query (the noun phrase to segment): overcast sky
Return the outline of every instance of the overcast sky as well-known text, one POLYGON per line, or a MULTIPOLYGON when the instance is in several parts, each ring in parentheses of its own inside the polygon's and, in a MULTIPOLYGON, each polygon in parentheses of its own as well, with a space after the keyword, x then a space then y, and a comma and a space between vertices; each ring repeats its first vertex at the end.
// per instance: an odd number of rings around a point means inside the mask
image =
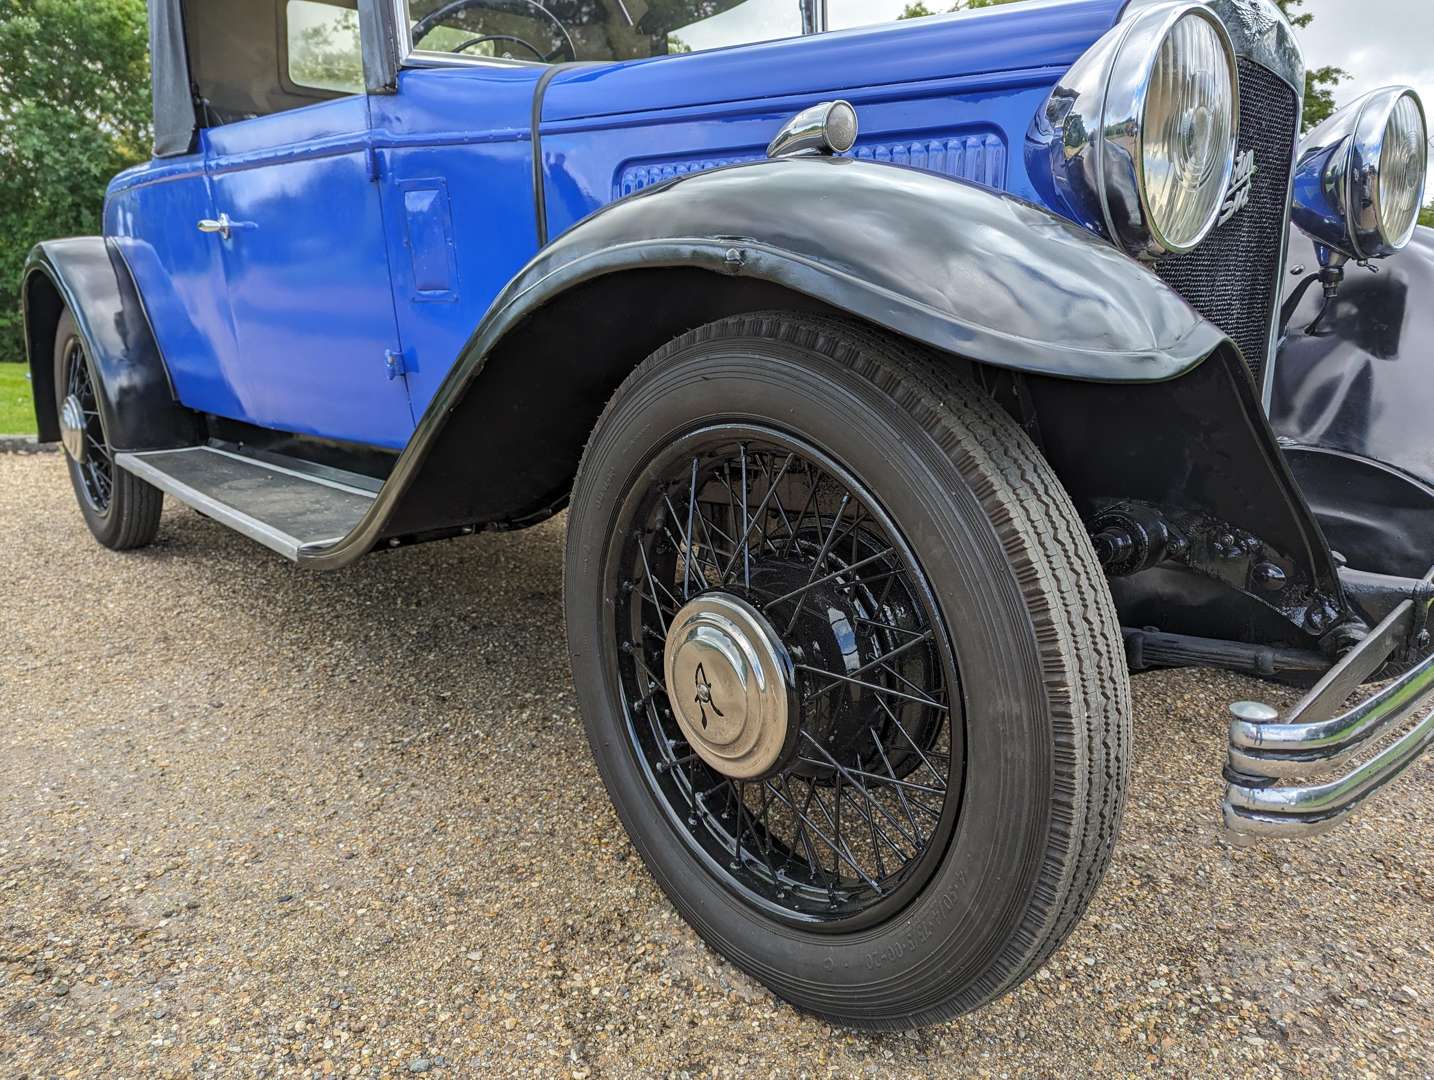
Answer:
POLYGON ((1434 0, 1308 0, 1304 7, 1317 17, 1300 35, 1310 67, 1333 65, 1346 69, 1354 78, 1335 90, 1337 103, 1341 105, 1370 90, 1393 84, 1409 84, 1419 92, 1427 110, 1434 110, 1434 0))

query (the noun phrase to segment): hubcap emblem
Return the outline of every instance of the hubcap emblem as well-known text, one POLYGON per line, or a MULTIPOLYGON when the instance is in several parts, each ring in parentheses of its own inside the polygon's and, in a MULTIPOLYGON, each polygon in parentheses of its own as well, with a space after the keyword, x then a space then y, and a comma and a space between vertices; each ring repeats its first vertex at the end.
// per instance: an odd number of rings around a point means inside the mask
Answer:
POLYGON ((85 456, 85 432, 86 420, 84 410, 78 398, 72 394, 65 398, 60 411, 61 442, 68 456, 77 464, 83 463, 85 456))
POLYGON ((693 599, 678 612, 669 628, 664 656, 664 674, 669 700, 678 723, 695 752, 718 772, 735 779, 753 779, 772 770, 790 747, 796 713, 792 703, 793 682, 791 661, 777 634, 760 612, 740 598, 724 593, 710 593, 693 599))
POLYGON ((708 727, 706 709, 710 706, 718 718, 724 715, 712 700, 711 684, 707 682, 703 664, 699 663, 696 669, 696 690, 695 701, 698 705, 701 713, 701 722, 704 729, 708 727))

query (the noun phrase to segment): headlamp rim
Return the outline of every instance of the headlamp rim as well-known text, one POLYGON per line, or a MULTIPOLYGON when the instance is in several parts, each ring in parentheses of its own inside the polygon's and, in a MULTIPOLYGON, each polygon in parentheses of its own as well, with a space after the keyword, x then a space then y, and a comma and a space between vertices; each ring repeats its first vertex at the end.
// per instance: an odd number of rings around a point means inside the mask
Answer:
MULTIPOLYGON (((1232 180, 1237 156, 1241 95, 1238 61, 1233 42, 1225 24, 1213 10, 1201 3, 1191 3, 1168 18, 1161 34, 1146 59, 1143 71, 1141 92, 1138 99, 1139 114, 1135 124, 1134 160, 1142 222, 1150 238, 1151 255, 1155 257, 1184 254, 1194 250, 1207 239, 1218 223, 1225 195, 1232 180), (1192 242, 1182 245, 1174 243, 1161 228, 1149 204, 1149 190, 1145 166, 1145 149, 1148 132, 1147 115, 1151 83, 1161 50, 1180 22, 1189 17, 1201 18, 1213 28, 1228 66, 1231 87, 1229 148, 1225 158, 1219 186, 1220 195, 1192 242)), ((1120 64, 1121 53, 1117 53, 1115 64, 1120 64)), ((1103 133, 1109 129, 1103 124, 1103 133)))
MULTIPOLYGON (((1364 248, 1364 238, 1352 209, 1357 206, 1355 184, 1362 183, 1371 208, 1379 252, 1368 257, 1380 257, 1395 253, 1408 245, 1418 225, 1417 209, 1411 224, 1401 238, 1390 237, 1385 231, 1381 202, 1384 159, 1388 125, 1400 103, 1407 98, 1413 101, 1419 114, 1424 146, 1428 146, 1429 132, 1427 115, 1418 93, 1412 87, 1391 87, 1370 96, 1355 127, 1356 134, 1351 146, 1353 159, 1347 173, 1349 187, 1346 204, 1351 240, 1357 248, 1364 248), (1373 170, 1358 167, 1362 160, 1373 160, 1373 170)), ((1415 198, 1416 207, 1422 207, 1427 187, 1428 175, 1427 166, 1415 198)))

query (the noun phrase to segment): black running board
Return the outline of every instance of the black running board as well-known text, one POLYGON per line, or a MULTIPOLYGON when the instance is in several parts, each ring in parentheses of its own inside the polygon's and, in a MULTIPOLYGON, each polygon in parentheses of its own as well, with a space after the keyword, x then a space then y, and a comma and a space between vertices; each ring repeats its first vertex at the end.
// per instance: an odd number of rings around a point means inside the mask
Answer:
POLYGON ((205 446, 171 450, 117 454, 116 464, 196 510, 297 563, 305 548, 330 545, 349 534, 371 507, 376 493, 360 485, 366 478, 354 477, 352 481, 312 475, 266 460, 261 460, 216 447, 205 446))

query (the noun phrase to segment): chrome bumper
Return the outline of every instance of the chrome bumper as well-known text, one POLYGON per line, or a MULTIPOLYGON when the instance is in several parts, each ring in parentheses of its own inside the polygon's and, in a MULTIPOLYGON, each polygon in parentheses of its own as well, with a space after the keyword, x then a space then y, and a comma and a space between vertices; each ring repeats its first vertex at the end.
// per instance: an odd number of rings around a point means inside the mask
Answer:
POLYGON ((1340 715, 1318 720, 1337 707, 1407 641, 1415 624, 1415 603, 1406 600, 1333 668, 1283 717, 1268 705, 1242 701, 1232 706, 1224 817, 1227 830, 1242 837, 1296 837, 1317 834, 1338 825, 1366 798, 1401 774, 1434 744, 1434 713, 1425 716, 1396 739, 1341 776, 1309 786, 1280 786, 1280 781, 1293 777, 1318 778, 1334 774, 1399 730, 1434 700, 1434 655, 1430 655, 1376 695, 1340 715))

